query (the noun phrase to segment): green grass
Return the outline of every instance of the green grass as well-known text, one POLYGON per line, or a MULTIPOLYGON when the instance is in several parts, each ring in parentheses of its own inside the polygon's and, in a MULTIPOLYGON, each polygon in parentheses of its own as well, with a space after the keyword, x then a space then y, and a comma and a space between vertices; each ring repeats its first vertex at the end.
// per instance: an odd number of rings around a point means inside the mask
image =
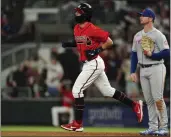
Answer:
MULTIPOLYGON (((59 127, 45 126, 1 126, 1 131, 38 131, 42 132, 40 131, 49 132, 67 132, 59 127)), ((142 130, 144 130, 144 128, 123 128, 117 127, 119 128, 115 127, 86 127, 84 128, 85 130, 83 131, 88 132, 120 132, 124 133, 125 132, 136 133, 142 130)))

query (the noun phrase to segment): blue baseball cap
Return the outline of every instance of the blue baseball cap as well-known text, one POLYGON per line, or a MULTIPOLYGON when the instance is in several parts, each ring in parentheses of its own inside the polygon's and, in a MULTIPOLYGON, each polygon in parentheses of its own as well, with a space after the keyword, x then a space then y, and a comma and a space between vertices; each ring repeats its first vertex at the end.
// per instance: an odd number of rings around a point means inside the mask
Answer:
POLYGON ((141 12, 138 12, 138 14, 144 16, 145 17, 149 17, 153 18, 154 21, 155 19, 155 14, 151 9, 147 8, 145 9, 141 12))

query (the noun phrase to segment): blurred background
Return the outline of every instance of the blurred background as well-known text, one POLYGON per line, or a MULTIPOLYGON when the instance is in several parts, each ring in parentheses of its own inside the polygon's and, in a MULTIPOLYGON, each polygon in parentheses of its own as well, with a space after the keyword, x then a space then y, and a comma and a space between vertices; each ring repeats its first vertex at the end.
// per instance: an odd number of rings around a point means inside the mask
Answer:
MULTIPOLYGON (((74 8, 81 2, 87 2, 92 5, 94 10, 92 22, 98 26, 110 32, 110 36, 114 42, 114 48, 104 51, 101 55, 105 62, 106 67, 105 71, 112 86, 124 92, 134 100, 143 99, 140 83, 132 83, 129 78, 130 70, 130 55, 133 37, 142 27, 139 23, 137 12, 149 7, 156 13, 155 27, 161 31, 166 37, 170 44, 170 5, 169 0, 83 0, 85 1, 77 0, 1 0, 1 48, 2 56, 1 88, 2 110, 2 125, 52 125, 57 126, 62 123, 66 123, 74 118, 74 113, 72 107, 73 100, 72 91, 72 87, 77 77, 81 70, 82 65, 79 61, 77 52, 75 48, 71 49, 62 49, 61 42, 73 39, 73 28, 75 23, 73 19, 74 15, 74 8)), ((146 108, 144 105, 145 113, 143 124, 138 124, 132 111, 127 107, 111 99, 105 99, 94 85, 93 85, 85 91, 86 108, 85 111, 84 124, 87 126, 110 126, 133 127, 139 126, 142 127, 147 127, 148 118, 146 108)), ((169 114, 170 84, 170 60, 165 60, 165 64, 167 69, 167 73, 165 83, 164 96, 169 114)))

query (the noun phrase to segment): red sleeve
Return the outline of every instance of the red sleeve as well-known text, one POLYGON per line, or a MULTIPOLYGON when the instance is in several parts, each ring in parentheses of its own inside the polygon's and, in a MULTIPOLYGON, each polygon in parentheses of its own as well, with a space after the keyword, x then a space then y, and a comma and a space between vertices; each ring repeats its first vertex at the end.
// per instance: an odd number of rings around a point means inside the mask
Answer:
POLYGON ((103 30, 97 27, 93 27, 91 31, 91 37, 95 38, 97 41, 102 42, 106 42, 109 36, 109 32, 103 30))

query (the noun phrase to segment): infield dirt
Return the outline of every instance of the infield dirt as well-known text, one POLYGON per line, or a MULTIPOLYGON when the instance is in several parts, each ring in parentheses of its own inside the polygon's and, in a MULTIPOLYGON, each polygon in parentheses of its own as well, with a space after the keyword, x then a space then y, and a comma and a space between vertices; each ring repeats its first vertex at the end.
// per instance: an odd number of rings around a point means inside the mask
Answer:
POLYGON ((109 132, 111 133, 105 132, 101 133, 95 132, 91 133, 93 132, 71 132, 73 131, 69 132, 21 132, 15 131, 11 132, 7 131, 3 131, 2 133, 1 131, 1 136, 6 137, 13 137, 11 136, 20 137, 26 137, 30 136, 39 137, 68 137, 72 136, 77 137, 120 137, 118 136, 127 137, 134 137, 141 136, 137 133, 113 133, 109 132))

